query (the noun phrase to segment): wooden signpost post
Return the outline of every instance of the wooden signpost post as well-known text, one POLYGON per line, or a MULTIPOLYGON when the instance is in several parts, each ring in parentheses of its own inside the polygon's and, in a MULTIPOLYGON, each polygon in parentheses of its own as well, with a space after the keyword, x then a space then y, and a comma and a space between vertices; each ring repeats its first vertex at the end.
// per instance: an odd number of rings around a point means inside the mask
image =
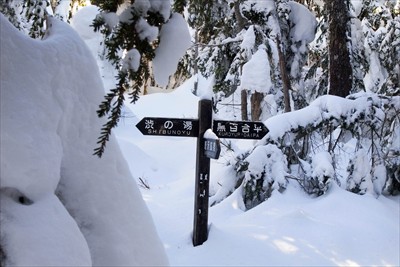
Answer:
POLYGON ((210 162, 210 158, 205 155, 205 142, 204 135, 207 130, 211 128, 212 124, 212 104, 211 100, 200 100, 198 106, 199 130, 199 135, 197 141, 196 163, 195 180, 196 181, 195 186, 194 211, 193 232, 193 245, 196 246, 203 244, 208 238, 208 217, 209 195, 210 162))
POLYGON ((204 136, 207 130, 212 129, 214 134, 220 138, 251 139, 262 139, 269 131, 262 122, 234 121, 212 120, 212 101, 203 99, 199 101, 198 108, 198 119, 165 118, 151 117, 144 117, 136 126, 142 134, 146 135, 161 136, 197 137, 196 166, 195 178, 196 182, 195 187, 194 212, 193 233, 193 245, 196 246, 203 244, 208 238, 208 217, 209 195, 210 163, 210 158, 214 159, 218 159, 221 150, 219 138, 207 138, 204 136))

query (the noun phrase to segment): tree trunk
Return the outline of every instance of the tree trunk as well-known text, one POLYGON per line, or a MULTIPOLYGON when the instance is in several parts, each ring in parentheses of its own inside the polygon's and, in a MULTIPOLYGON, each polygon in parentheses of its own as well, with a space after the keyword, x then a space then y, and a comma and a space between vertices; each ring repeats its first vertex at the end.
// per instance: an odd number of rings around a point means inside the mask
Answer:
POLYGON ((251 117, 252 121, 258 121, 260 120, 261 112, 262 114, 261 103, 262 101, 264 96, 263 93, 262 93, 255 91, 251 96, 250 101, 251 99, 251 117))
POLYGON ((246 121, 248 120, 247 105, 248 107, 247 98, 247 89, 246 91, 245 89, 241 91, 241 114, 242 120, 246 121))
MULTIPOLYGON (((196 27, 195 32, 195 48, 194 61, 195 63, 193 68, 194 70, 194 75, 198 76, 198 63, 199 47, 199 43, 198 39, 199 39, 198 33, 198 29, 196 27)), ((193 94, 196 95, 197 95, 198 85, 198 78, 197 76, 195 83, 194 82, 193 94)))
POLYGON ((237 23, 238 27, 238 32, 239 32, 245 28, 245 26, 246 22, 244 17, 242 15, 240 11, 240 1, 238 0, 234 2, 234 10, 237 23))
POLYGON ((347 1, 339 0, 326 0, 326 6, 329 18, 328 22, 329 28, 329 87, 329 94, 345 97, 350 93, 352 86, 352 67, 351 67, 349 51, 347 47, 347 39, 346 32, 349 19, 348 5, 347 1))
POLYGON ((285 108, 285 112, 289 112, 291 111, 290 100, 290 96, 289 91, 291 87, 291 85, 288 73, 287 73, 285 56, 284 56, 283 52, 283 48, 281 42, 279 38, 277 38, 278 52, 279 60, 279 64, 282 80, 283 86, 284 102, 285 108))

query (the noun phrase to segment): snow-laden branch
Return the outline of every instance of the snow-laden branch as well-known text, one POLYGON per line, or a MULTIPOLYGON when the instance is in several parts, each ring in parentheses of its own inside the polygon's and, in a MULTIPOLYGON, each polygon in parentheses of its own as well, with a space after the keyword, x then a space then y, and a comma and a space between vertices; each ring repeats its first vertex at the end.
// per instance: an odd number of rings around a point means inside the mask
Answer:
POLYGON ((388 105, 392 105, 397 111, 400 107, 400 97, 385 98, 374 95, 363 94, 352 99, 328 95, 320 97, 313 102, 307 107, 293 112, 281 114, 270 118, 264 122, 270 132, 260 141, 266 144, 268 143, 281 144, 287 134, 292 133, 305 133, 310 132, 328 122, 336 126, 348 127, 369 116, 373 120, 384 120, 385 115, 380 107, 388 105))
POLYGON ((289 178, 297 180, 302 188, 309 194, 319 196, 326 193, 332 182, 342 185, 349 191, 361 194, 369 192, 374 194, 389 193, 396 184, 392 177, 399 176, 396 171, 399 165, 399 160, 387 156, 389 152, 394 155, 400 154, 400 148, 397 144, 400 140, 400 134, 393 130, 400 122, 400 96, 388 97, 371 94, 360 93, 346 98, 328 95, 320 97, 307 107, 299 110, 274 116, 264 122, 270 132, 250 151, 242 152, 236 156, 228 171, 235 172, 235 179, 223 180, 220 190, 210 199, 213 204, 220 202, 227 196, 239 189, 245 208, 249 209, 266 200, 275 189, 281 192, 285 190, 289 178), (361 145, 352 150, 352 159, 347 164, 347 170, 341 174, 341 182, 338 178, 337 160, 335 156, 340 142, 347 140, 342 138, 347 131, 361 145), (311 149, 312 145, 311 139, 326 140, 330 145, 311 149), (365 164, 370 168, 364 169, 365 164))
POLYGON ((193 48, 197 46, 200 47, 219 47, 227 45, 233 43, 242 42, 243 40, 243 36, 239 34, 238 35, 238 36, 234 38, 229 37, 225 39, 220 42, 212 44, 208 44, 197 42, 193 42, 192 40, 192 44, 190 48, 193 48))

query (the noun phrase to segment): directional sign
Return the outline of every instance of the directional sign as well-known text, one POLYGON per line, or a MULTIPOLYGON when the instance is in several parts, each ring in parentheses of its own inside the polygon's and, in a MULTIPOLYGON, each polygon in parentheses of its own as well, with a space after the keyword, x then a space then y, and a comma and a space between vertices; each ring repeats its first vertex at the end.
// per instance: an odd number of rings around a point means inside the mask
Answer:
POLYGON ((220 138, 244 139, 262 139, 269 131, 266 126, 262 122, 240 121, 231 121, 213 120, 213 132, 220 138))
POLYGON ((199 124, 198 120, 192 119, 163 118, 151 117, 144 117, 136 126, 142 134, 147 135, 169 136, 192 137, 198 137, 199 133, 199 124))
POLYGON ((209 139, 205 138, 204 141, 204 152, 207 157, 213 159, 218 159, 221 151, 220 143, 219 139, 209 139))
POLYGON ((212 127, 213 137, 243 139, 262 139, 269 131, 265 125, 261 122, 212 120, 212 100, 203 99, 199 101, 198 114, 198 120, 194 119, 169 118, 147 117, 143 118, 136 126, 143 135, 164 136, 197 137, 196 167, 195 174, 196 183, 195 188, 194 210, 193 233, 193 245, 197 246, 202 244, 207 240, 208 236, 209 179, 210 173, 210 159, 218 159, 221 151, 220 142, 218 138, 208 138, 204 137, 205 133, 212 127))

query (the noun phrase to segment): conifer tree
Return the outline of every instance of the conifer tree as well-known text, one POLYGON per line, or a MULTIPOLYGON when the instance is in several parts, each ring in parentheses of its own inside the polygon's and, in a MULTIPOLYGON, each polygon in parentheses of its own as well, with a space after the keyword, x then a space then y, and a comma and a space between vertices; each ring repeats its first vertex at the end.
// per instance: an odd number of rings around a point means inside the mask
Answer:
MULTIPOLYGON (((0 2, 0 12, 7 16, 10 21, 14 26, 28 35, 33 38, 41 38, 44 36, 46 29, 46 23, 45 23, 47 15, 52 15, 57 17, 65 21, 70 18, 61 14, 65 12, 59 9, 60 4, 61 4, 60 0, 22 0, 24 1, 16 0, 8 0, 0 2)), ((65 1, 71 1, 70 9, 74 2, 81 2, 84 0, 62 0, 65 1)), ((66 10, 66 14, 67 13, 72 10, 66 10)), ((61 6, 65 8, 65 4, 61 6)))
MULTIPOLYGON (((284 133, 277 142, 267 138, 264 147, 270 144, 277 144, 290 169, 297 165, 298 171, 286 176, 298 182, 306 192, 318 196, 327 193, 331 183, 336 183, 350 191, 360 194, 367 192, 374 194, 398 194, 400 190, 399 149, 394 143, 399 141, 399 81, 400 69, 398 61, 400 49, 399 33, 399 12, 394 10, 393 1, 381 1, 369 0, 349 13, 349 1, 342 9, 344 17, 338 23, 335 9, 339 7, 331 5, 334 1, 312 8, 318 16, 318 36, 312 44, 309 59, 310 65, 300 71, 300 76, 291 76, 291 82, 295 83, 304 77, 304 91, 299 90, 300 96, 304 98, 304 103, 298 104, 299 98, 292 97, 297 107, 306 106, 317 98, 327 94, 328 80, 329 76, 336 76, 346 80, 345 91, 333 93, 358 101, 366 98, 365 110, 353 109, 347 114, 340 114, 336 120, 329 115, 318 125, 313 121, 308 125, 303 124, 297 129, 291 128, 290 133, 284 133), (345 55, 347 72, 342 73, 342 60, 339 65, 340 69, 331 68, 329 56, 335 55, 335 48, 342 48, 345 55), (320 155, 314 152, 324 146, 327 161, 322 166, 327 169, 322 172, 318 164, 320 155), (348 140, 357 144, 354 150, 343 152, 348 144, 348 140), (341 43, 336 44, 335 29, 342 35, 341 43), (352 160, 343 162, 344 157, 343 153, 350 153, 352 160), (339 169, 348 171, 346 176, 342 177, 339 169), (336 28, 335 22, 341 27, 336 28), (362 95, 361 91, 368 91, 362 95)), ((274 175, 266 176, 267 162, 256 172, 250 169, 254 158, 265 159, 258 154, 259 146, 234 156, 231 168, 236 171, 235 183, 231 183, 229 188, 224 187, 221 191, 230 193, 236 190, 241 190, 246 208, 250 208, 267 199, 273 189, 275 179, 269 180, 274 175)), ((260 9, 253 9, 256 1, 252 1, 253 5, 243 13, 251 24, 260 16, 260 9)), ((281 34, 285 32, 285 14, 290 14, 289 10, 283 13, 286 1, 278 1, 282 4, 280 22, 281 34)), ((290 50, 284 50, 287 70, 291 70, 292 63, 290 50)), ((290 41, 282 38, 284 45, 291 46, 290 41)), ((266 31, 271 44, 272 31, 266 31)), ((275 61, 271 61, 271 68, 276 71, 275 61)), ((220 194, 214 203, 220 202, 222 198, 220 194)), ((330 113, 322 107, 321 114, 330 113)), ((275 13, 266 16, 271 20, 275 13)), ((268 48, 275 49, 276 43, 268 48)))
POLYGON ((106 144, 113 128, 117 125, 121 116, 121 112, 125 98, 125 93, 128 93, 133 103, 138 100, 142 86, 150 79, 150 75, 149 62, 155 57, 155 51, 158 41, 159 28, 169 19, 170 13, 170 4, 166 1, 127 1, 125 8, 118 17, 116 13, 123 3, 123 0, 97 0, 93 2, 99 6, 102 12, 95 20, 93 24, 95 30, 103 33, 105 37, 106 58, 112 63, 118 72, 117 77, 117 84, 105 97, 99 108, 98 113, 100 117, 107 116, 107 122, 101 130, 101 134, 98 140, 99 145, 95 150, 95 155, 101 157, 104 152, 106 144))
POLYGON ((49 6, 49 2, 45 0, 28 0, 20 1, 6 0, 0 2, 0 12, 2 12, 16 28, 28 34, 33 38, 39 38, 43 37, 46 29, 45 20, 46 20, 47 12, 46 8, 49 6))
POLYGON ((349 5, 348 1, 338 0, 326 0, 326 6, 329 19, 329 94, 345 97, 351 92, 352 84, 352 68, 350 62, 350 57, 348 48, 347 37, 349 17, 349 5))
POLYGON ((215 78, 215 90, 220 91, 227 92, 231 90, 229 82, 224 80, 233 57, 230 44, 221 44, 221 41, 234 35, 232 31, 232 21, 229 15, 230 15, 231 10, 228 4, 225 0, 210 1, 190 0, 188 6, 188 10, 189 14, 188 21, 189 26, 195 30, 195 41, 196 43, 194 48, 199 50, 199 54, 194 63, 193 68, 197 68, 205 77, 209 77, 213 75, 215 78))
POLYGON ((25 0, 23 5, 25 14, 27 20, 31 25, 30 29, 29 30, 29 35, 33 38, 38 38, 44 36, 45 30, 45 21, 47 14, 46 8, 49 6, 49 2, 45 0, 25 0))
POLYGON ((16 28, 21 29, 21 23, 18 18, 14 5, 11 3, 14 1, 10 0, 5 0, 0 2, 0 12, 3 13, 16 28))
MULTIPOLYGON (((242 106, 242 118, 247 118, 246 110, 260 107, 266 97, 265 93, 252 91, 252 88, 240 88, 243 66, 251 59, 253 54, 257 52, 260 46, 264 46, 268 56, 267 58, 272 72, 264 74, 272 79, 273 89, 266 88, 267 94, 274 95, 274 105, 266 104, 265 107, 279 106, 278 110, 270 110, 261 112, 266 114, 270 113, 274 114, 281 111, 285 106, 287 111, 290 110, 290 92, 296 92, 295 100, 302 99, 301 94, 305 91, 301 87, 305 86, 301 83, 302 73, 302 68, 306 60, 307 48, 302 41, 292 39, 290 33, 295 24, 290 19, 291 6, 295 4, 286 0, 272 1, 262 1, 244 0, 230 1, 218 0, 199 7, 196 12, 189 10, 193 22, 198 23, 199 42, 209 42, 201 45, 199 55, 197 59, 198 66, 203 75, 207 77, 212 76, 214 80, 214 90, 217 94, 216 99, 223 100, 231 97, 230 104, 242 106), (296 84, 296 91, 292 89, 291 83, 296 84), (285 93, 286 105, 283 104, 283 93, 285 93), (254 40, 246 39, 254 34, 254 40), (225 10, 224 16, 219 15, 221 11, 225 10), (238 89, 241 93, 234 95, 238 89), (247 109, 248 102, 251 106, 247 109)), ((193 0, 194 10, 198 7, 193 0)), ((256 116, 255 120, 264 119, 256 116)), ((295 107, 304 106, 305 104, 299 105, 295 107)))
POLYGON ((365 90, 375 92, 382 94, 395 95, 400 92, 399 86, 400 76, 398 69, 400 68, 398 60, 400 51, 400 38, 398 33, 400 26, 400 11, 395 12, 394 4, 390 1, 383 3, 379 1, 371 1, 365 1, 357 17, 356 22, 361 26, 357 29, 363 33, 362 39, 363 43, 362 52, 364 53, 363 57, 355 58, 353 61, 357 63, 364 69, 364 76, 368 76, 369 79, 364 79, 365 86, 365 90))

